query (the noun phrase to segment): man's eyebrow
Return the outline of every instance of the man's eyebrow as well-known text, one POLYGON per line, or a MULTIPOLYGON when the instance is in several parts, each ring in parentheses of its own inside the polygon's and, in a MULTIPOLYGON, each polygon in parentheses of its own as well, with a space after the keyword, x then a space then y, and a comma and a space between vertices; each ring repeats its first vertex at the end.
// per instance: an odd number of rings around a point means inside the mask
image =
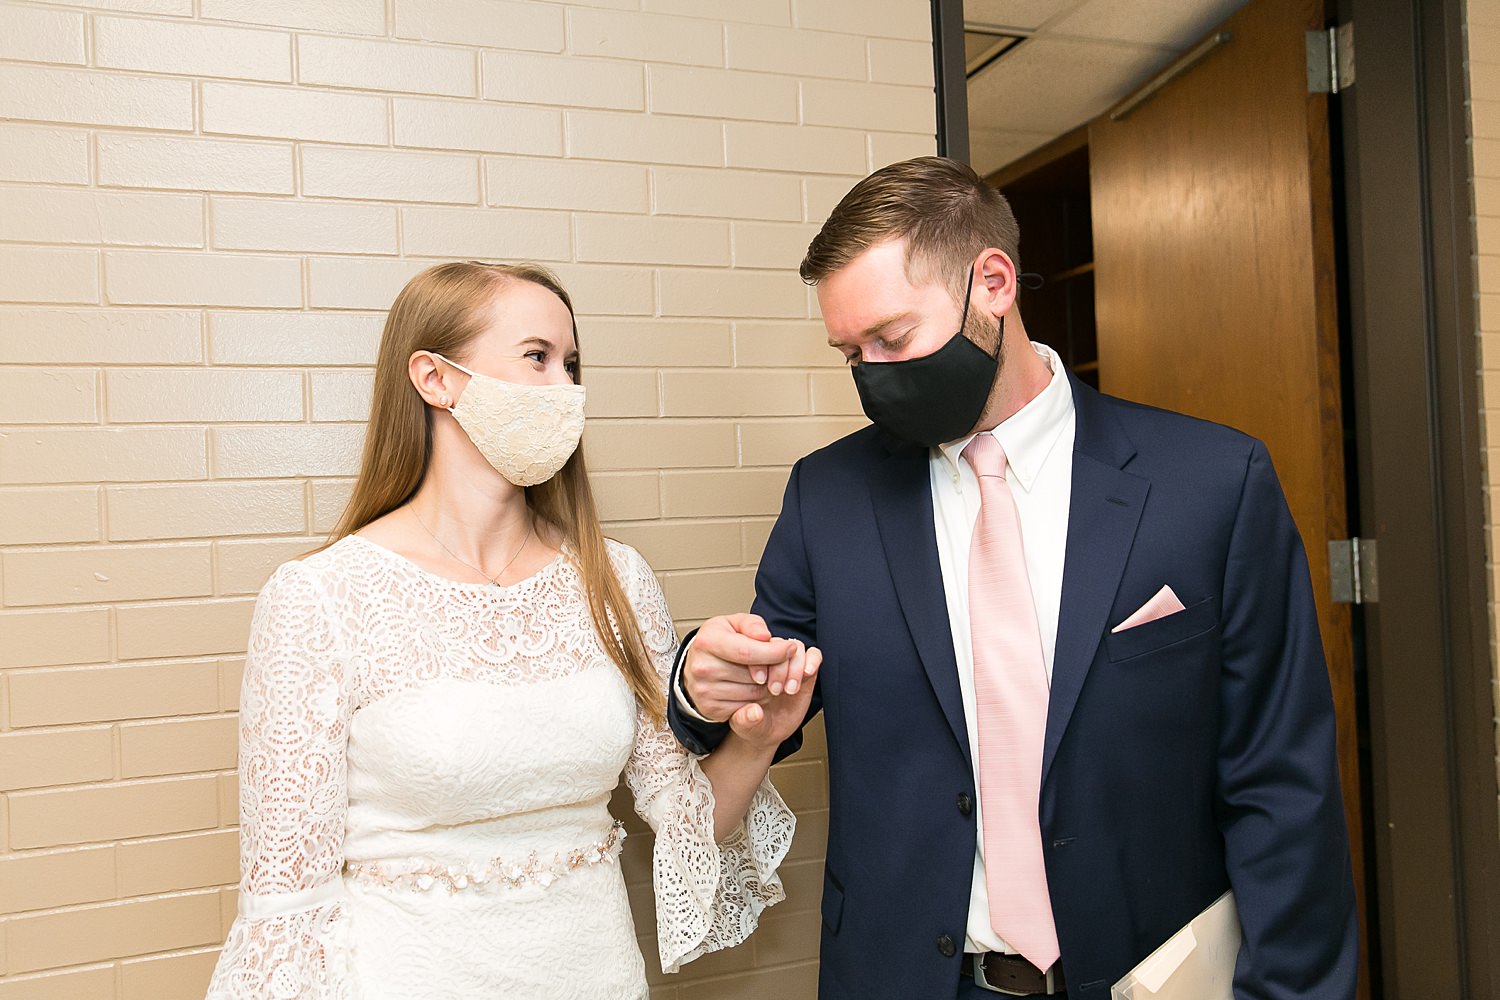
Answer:
MULTIPOLYGON (((916 314, 908 310, 903 312, 886 317, 870 325, 859 334, 860 339, 866 339, 875 337, 891 327, 916 318, 916 314)), ((828 342, 829 346, 836 348, 844 346, 843 342, 830 338, 828 342)))

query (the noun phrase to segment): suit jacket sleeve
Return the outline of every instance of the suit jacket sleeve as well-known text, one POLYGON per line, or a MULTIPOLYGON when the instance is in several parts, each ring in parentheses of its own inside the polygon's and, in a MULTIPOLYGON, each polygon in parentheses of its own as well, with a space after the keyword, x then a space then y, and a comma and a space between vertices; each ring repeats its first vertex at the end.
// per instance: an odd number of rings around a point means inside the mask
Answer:
POLYGON ((1294 998, 1353 998, 1356 988, 1358 940, 1354 894, 1336 753, 1335 718, 1305 552, 1264 445, 1254 443, 1230 542, 1224 585, 1222 719, 1218 764, 1218 825, 1224 838, 1227 864, 1244 935, 1233 987, 1237 1000, 1290 1000, 1294 998))
MULTIPOLYGON (((810 646, 816 646, 815 600, 805 545, 800 493, 801 463, 793 467, 785 493, 781 512, 770 535, 757 572, 755 585, 756 595, 751 611, 764 619, 773 636, 798 639, 810 646)), ((701 754, 711 753, 729 732, 727 724, 705 723, 692 718, 681 711, 675 697, 668 696, 668 721, 679 741, 690 751, 701 754)), ((775 759, 779 761, 797 751, 802 746, 802 733, 800 728, 778 748, 775 759)), ((686 651, 696 630, 684 639, 673 669, 671 690, 676 690, 686 651)), ((803 727, 820 711, 822 704, 822 683, 820 674, 803 727)))

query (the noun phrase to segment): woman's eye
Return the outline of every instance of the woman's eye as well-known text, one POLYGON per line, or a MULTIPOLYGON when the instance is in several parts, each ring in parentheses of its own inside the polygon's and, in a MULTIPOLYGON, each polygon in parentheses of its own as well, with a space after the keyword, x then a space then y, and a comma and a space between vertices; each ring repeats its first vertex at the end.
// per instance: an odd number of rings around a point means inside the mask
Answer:
POLYGON ((534 350, 526 353, 523 357, 527 359, 531 360, 540 365, 545 364, 546 356, 544 351, 538 350, 534 350))
POLYGON ((576 359, 565 363, 564 367, 567 374, 576 377, 579 371, 579 363, 576 359))

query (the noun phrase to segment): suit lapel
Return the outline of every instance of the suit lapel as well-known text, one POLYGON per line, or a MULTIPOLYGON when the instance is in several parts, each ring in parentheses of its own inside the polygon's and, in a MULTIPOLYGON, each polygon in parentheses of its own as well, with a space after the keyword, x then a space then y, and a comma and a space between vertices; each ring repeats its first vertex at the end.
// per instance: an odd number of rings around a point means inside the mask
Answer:
MULTIPOLYGON (((1044 784, 1106 627, 1150 486, 1149 480, 1124 470, 1136 451, 1104 397, 1069 374, 1074 394, 1076 423, 1070 508, 1058 629, 1044 746, 1042 779, 1044 784)), ((887 445, 887 453, 871 474, 870 489, 878 529, 902 612, 931 685, 953 733, 969 763, 969 743, 936 542, 927 451, 887 445)))
POLYGON ((1105 629, 1150 486, 1149 480, 1123 470, 1136 451, 1103 396, 1073 379, 1076 419, 1070 508, 1056 646, 1044 746, 1042 780, 1044 784, 1105 629))
POLYGON ((969 746, 948 612, 939 562, 926 449, 891 448, 875 469, 870 479, 871 497, 886 559, 904 617, 925 671, 965 759, 969 760, 969 746))

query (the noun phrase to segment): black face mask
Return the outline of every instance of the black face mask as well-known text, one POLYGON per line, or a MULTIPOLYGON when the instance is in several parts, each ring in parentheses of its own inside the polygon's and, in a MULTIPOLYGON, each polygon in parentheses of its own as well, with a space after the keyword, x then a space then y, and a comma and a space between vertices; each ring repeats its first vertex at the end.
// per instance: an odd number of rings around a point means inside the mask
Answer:
MULTIPOLYGON (((852 367, 852 374, 864 413, 877 427, 905 441, 927 448, 960 438, 973 429, 982 415, 999 369, 999 339, 994 357, 964 335, 968 311, 968 295, 959 331, 938 350, 926 356, 893 362, 860 362, 852 367)), ((1001 316, 999 337, 1003 339, 1003 320, 1001 316)), ((969 282, 972 291, 973 270, 969 282)))

